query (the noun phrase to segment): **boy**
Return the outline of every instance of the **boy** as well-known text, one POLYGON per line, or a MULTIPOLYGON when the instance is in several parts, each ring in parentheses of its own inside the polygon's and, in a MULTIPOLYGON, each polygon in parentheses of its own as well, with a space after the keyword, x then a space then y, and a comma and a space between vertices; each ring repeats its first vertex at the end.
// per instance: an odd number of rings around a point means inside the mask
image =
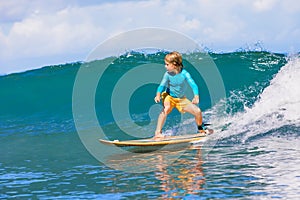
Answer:
POLYGON ((199 133, 207 134, 207 132, 202 125, 202 113, 199 107, 195 105, 199 103, 199 98, 198 87, 195 82, 192 78, 190 74, 183 68, 182 61, 182 57, 180 53, 176 52, 171 52, 165 56, 165 64, 166 72, 157 90, 156 95, 154 99, 156 103, 160 102, 160 99, 162 99, 163 105, 163 109, 159 115, 156 129, 154 139, 160 139, 164 137, 162 134, 162 128, 168 115, 172 110, 175 106, 179 112, 183 113, 187 112, 192 114, 195 118, 199 133), (186 82, 189 84, 193 91, 194 95, 192 102, 185 97, 186 82), (163 90, 166 88, 166 91, 163 90))

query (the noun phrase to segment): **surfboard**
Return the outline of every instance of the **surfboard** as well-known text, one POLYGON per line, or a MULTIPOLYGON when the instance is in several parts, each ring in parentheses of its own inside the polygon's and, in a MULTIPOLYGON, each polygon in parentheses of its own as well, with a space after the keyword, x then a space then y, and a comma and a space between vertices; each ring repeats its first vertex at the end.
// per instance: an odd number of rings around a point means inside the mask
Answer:
POLYGON ((176 136, 167 136, 162 139, 158 140, 156 140, 152 138, 141 139, 133 140, 126 140, 122 141, 116 140, 109 140, 99 139, 100 142, 109 145, 114 145, 120 147, 133 147, 133 146, 137 147, 156 146, 174 145, 179 144, 191 144, 205 140, 206 136, 200 133, 196 134, 191 134, 176 136))

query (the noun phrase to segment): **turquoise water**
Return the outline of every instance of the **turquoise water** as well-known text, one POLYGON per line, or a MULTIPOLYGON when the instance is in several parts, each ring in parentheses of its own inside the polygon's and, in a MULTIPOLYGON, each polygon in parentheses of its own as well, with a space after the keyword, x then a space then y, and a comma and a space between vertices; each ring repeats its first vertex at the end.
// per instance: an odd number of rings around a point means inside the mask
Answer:
MULTIPOLYGON (((266 52, 236 52, 220 54, 209 54, 220 72, 224 85, 226 97, 217 101, 210 98, 211 91, 205 80, 190 64, 187 59, 184 64, 199 86, 201 98, 200 106, 203 111, 205 121, 211 123, 216 132, 206 144, 196 145, 184 151, 161 151, 142 154, 132 154, 128 152, 116 153, 108 153, 103 149, 103 160, 98 160, 90 153, 95 147, 85 148, 86 143, 81 141, 74 119, 74 92, 74 85, 77 73, 82 66, 92 70, 104 67, 105 59, 88 63, 76 63, 45 67, 21 73, 0 76, 0 144, 1 148, 0 161, 0 198, 37 199, 115 199, 168 198, 191 199, 269 199, 273 198, 290 199, 299 199, 300 176, 299 171, 300 143, 300 94, 299 90, 300 58, 266 52), (150 171, 142 171, 140 167, 144 168, 151 167, 150 171), (168 161, 172 156, 176 158, 172 163, 168 161)), ((126 139, 138 136, 129 135, 128 131, 152 135, 155 127, 155 118, 159 112, 153 100, 157 85, 153 83, 141 84, 130 96, 128 102, 129 118, 122 110, 118 112, 120 121, 117 120, 111 102, 114 97, 114 91, 121 79, 133 69, 146 64, 163 64, 164 52, 147 55, 133 52, 118 58, 114 58, 99 81, 93 98, 95 102, 94 108, 99 124, 108 139, 126 139)), ((193 128, 193 120, 188 117, 184 118, 183 125, 179 125, 181 115, 175 110, 169 117, 164 130, 164 134, 184 132, 193 128)), ((196 53, 185 56, 191 59, 198 59, 200 64, 205 65, 205 59, 201 60, 202 54, 196 53)), ((87 131, 96 129, 88 123, 84 124, 80 128, 87 131)), ((83 113, 82 120, 89 122, 89 116, 83 113)), ((116 104, 124 102, 124 99, 115 98, 116 104)), ((157 71, 157 80, 161 79, 162 73, 157 71)))

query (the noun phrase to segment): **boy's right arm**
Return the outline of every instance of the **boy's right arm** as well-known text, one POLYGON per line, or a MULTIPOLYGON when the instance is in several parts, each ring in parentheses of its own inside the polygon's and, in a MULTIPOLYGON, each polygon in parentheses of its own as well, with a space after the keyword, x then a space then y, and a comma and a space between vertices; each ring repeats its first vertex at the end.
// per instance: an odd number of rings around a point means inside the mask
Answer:
POLYGON ((161 94, 164 90, 166 85, 167 85, 168 77, 167 71, 164 75, 162 80, 160 84, 157 89, 156 95, 154 99, 156 103, 159 103, 161 98, 161 94))

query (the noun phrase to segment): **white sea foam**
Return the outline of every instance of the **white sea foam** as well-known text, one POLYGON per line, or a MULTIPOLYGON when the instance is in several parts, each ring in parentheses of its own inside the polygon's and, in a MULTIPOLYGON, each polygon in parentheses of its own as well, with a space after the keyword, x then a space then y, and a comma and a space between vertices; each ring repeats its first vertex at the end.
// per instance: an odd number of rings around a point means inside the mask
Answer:
MULTIPOLYGON (((232 116, 216 116, 212 119, 214 124, 220 128, 226 124, 230 124, 225 131, 222 131, 222 137, 226 137, 243 133, 245 136, 244 140, 254 135, 267 132, 281 127, 287 125, 291 125, 300 126, 300 91, 299 87, 300 83, 300 58, 291 58, 286 65, 283 66, 271 81, 269 86, 265 88, 259 96, 258 100, 249 108, 245 106, 245 111, 237 113, 232 116)), ((213 108, 212 113, 219 109, 217 108, 213 108)))

